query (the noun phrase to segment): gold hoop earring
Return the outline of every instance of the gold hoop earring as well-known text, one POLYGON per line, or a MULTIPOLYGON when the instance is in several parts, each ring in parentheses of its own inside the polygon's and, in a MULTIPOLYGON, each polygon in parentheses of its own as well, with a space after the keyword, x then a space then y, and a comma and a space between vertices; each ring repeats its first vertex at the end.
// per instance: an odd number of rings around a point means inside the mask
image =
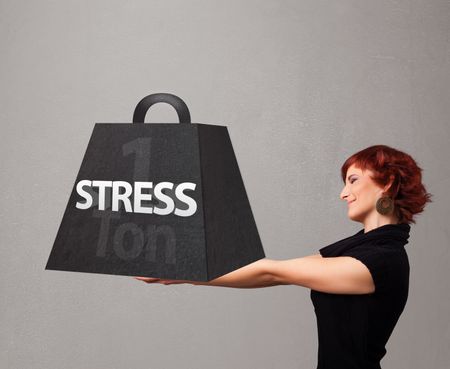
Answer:
POLYGON ((376 203, 376 209, 380 214, 385 215, 386 215, 392 212, 394 207, 394 203, 392 198, 386 196, 382 196, 384 197, 379 198, 376 203))

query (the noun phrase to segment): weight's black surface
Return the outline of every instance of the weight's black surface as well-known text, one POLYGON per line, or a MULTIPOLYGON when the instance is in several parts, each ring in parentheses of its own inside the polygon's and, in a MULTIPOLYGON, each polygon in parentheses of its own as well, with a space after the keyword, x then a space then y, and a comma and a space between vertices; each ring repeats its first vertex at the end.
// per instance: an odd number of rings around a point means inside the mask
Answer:
MULTIPOLYGON (((70 271, 204 281, 210 280, 265 257, 264 252, 226 126, 191 123, 189 110, 181 99, 171 94, 152 94, 141 100, 135 110, 132 123, 96 123, 73 188, 47 264, 45 269, 70 271), (167 203, 158 199, 154 192, 156 184, 163 182, 174 182, 173 189, 167 188, 161 193, 173 199, 175 208, 182 212, 189 208, 186 202, 176 196, 176 186, 188 183, 195 184, 195 189, 185 189, 184 194, 196 202, 196 210, 190 216, 179 216, 173 212, 167 215, 134 212, 134 191, 129 197, 133 212, 128 212, 121 200, 118 209, 112 210, 112 191, 106 187, 104 197, 98 187, 82 187, 93 199, 92 205, 86 209, 77 208, 76 204, 87 203, 77 190, 77 185, 81 180, 102 181, 123 181, 133 186, 137 182, 152 182, 153 188, 141 192, 152 194, 152 201, 140 201, 141 206, 164 209, 167 203), (138 124, 143 122, 148 108, 158 102, 170 103, 177 111, 181 124, 165 123, 138 124), (104 201, 104 210, 99 210, 102 197, 104 201)), ((122 193, 127 188, 119 187, 118 194, 122 193)))

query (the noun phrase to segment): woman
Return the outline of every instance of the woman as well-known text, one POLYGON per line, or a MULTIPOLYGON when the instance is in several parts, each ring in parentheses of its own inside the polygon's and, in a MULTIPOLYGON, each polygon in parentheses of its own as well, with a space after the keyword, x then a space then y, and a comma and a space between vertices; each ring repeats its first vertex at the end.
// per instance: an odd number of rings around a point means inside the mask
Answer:
POLYGON ((427 202, 431 202, 431 194, 427 193, 421 181, 421 169, 410 155, 384 145, 375 145, 355 153, 342 165, 341 172, 344 185, 340 198, 348 203, 348 218, 363 224, 364 228, 355 234, 320 249, 318 254, 287 260, 262 259, 208 282, 165 280, 157 278, 135 277, 143 282, 169 284, 179 283, 240 288, 254 288, 293 284, 311 289, 311 297, 317 319, 319 344, 318 355, 318 369, 349 369, 353 368, 368 369, 380 368, 380 361, 386 353, 385 346, 406 304, 409 285, 409 266, 408 257, 404 247, 408 242, 410 227, 409 223, 416 223, 412 216, 422 212, 427 202))

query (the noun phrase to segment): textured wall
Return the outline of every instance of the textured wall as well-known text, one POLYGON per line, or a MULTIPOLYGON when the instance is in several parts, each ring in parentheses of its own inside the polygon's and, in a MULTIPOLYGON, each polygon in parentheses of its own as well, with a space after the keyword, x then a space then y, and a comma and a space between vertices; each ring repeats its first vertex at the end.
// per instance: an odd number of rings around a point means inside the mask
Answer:
MULTIPOLYGON (((127 277, 44 270, 65 206, 95 122, 131 122, 134 107, 143 95, 166 91, 182 97, 190 107, 193 122, 227 125, 267 256, 273 259, 294 258, 317 252, 320 247, 358 231, 362 226, 347 219, 345 203, 338 198, 343 185, 338 172, 346 157, 370 145, 383 143, 410 153, 424 170, 424 182, 434 201, 412 227, 408 250, 411 267, 410 299, 389 342, 382 367, 399 369, 446 368, 449 361, 449 217, 450 156, 449 52, 450 4, 446 0, 346 1, 173 1, 48 1, 1 0, 0 7, 1 230, 0 235, 0 368, 67 369, 77 368, 186 369, 312 368, 316 366, 317 340, 315 317, 307 288, 284 286, 249 290, 186 285, 148 285, 127 277)), ((174 122, 177 114, 167 105, 159 104, 147 116, 147 122, 174 122)))

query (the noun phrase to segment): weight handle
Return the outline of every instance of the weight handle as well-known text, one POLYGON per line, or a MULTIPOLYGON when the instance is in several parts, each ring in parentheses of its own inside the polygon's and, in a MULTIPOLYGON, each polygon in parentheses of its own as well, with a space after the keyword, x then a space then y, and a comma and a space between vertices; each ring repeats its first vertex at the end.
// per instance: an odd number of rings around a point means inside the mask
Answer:
POLYGON ((170 104, 177 112, 180 123, 191 123, 191 119, 189 110, 187 106, 183 100, 177 96, 172 94, 166 93, 155 93, 157 94, 152 94, 145 97, 138 103, 135 109, 133 116, 133 123, 144 123, 145 117, 148 110, 154 104, 162 102, 170 104))

